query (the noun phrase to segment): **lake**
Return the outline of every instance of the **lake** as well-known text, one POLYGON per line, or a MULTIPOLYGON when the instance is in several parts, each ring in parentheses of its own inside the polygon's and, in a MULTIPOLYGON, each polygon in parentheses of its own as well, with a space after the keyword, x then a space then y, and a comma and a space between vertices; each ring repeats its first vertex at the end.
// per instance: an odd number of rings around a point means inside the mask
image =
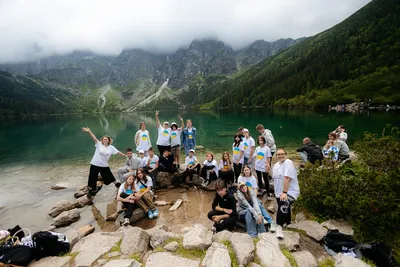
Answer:
MULTIPOLYGON (((88 134, 81 131, 82 126, 90 127, 99 139, 104 134, 110 135, 114 140, 114 145, 120 150, 124 152, 127 147, 135 148, 133 139, 141 121, 145 121, 150 132, 153 147, 157 141, 154 112, 138 112, 134 113, 97 114, 33 117, 18 119, 3 119, 0 123, 0 165, 28 163, 64 162, 89 162, 94 151, 94 145, 88 134)), ((360 139, 365 131, 380 133, 386 124, 400 126, 398 118, 399 113, 394 111, 368 111, 361 113, 349 113, 305 110, 239 109, 215 111, 211 110, 175 112, 171 111, 160 112, 160 121, 179 122, 179 113, 185 120, 190 118, 198 131, 197 144, 213 151, 230 150, 234 134, 239 126, 243 126, 249 129, 253 137, 259 135, 254 128, 259 122, 271 130, 276 140, 278 147, 294 148, 300 146, 303 138, 307 136, 322 146, 327 139, 328 132, 334 130, 337 125, 342 124, 347 126, 349 138, 348 143, 352 144, 356 139, 360 139)))

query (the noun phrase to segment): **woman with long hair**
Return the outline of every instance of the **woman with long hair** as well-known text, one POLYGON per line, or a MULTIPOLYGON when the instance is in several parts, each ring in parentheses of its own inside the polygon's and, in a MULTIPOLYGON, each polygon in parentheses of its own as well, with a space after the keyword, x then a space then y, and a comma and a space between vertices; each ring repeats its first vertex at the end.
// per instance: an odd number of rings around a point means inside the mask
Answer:
POLYGON ((153 187, 152 179, 146 175, 145 171, 141 168, 138 168, 136 178, 134 183, 135 187, 135 200, 138 205, 144 210, 145 214, 147 214, 149 219, 154 219, 152 218, 158 217, 159 214, 157 208, 156 208, 152 198, 153 198, 150 191, 151 191, 152 185, 153 187))
POLYGON ((104 184, 108 185, 114 183, 117 188, 119 188, 121 184, 118 182, 116 180, 110 169, 108 161, 112 154, 118 154, 126 158, 127 156, 116 149, 112 144, 112 139, 108 136, 103 136, 99 141, 95 136, 88 127, 82 127, 82 131, 88 132, 95 144, 96 149, 94 154, 90 163, 91 164, 89 173, 88 182, 88 190, 87 197, 89 198, 94 197, 97 193, 99 189, 97 189, 97 181, 98 175, 100 172, 104 184))
POLYGON ((219 164, 219 178, 223 179, 225 182, 228 188, 233 184, 234 180, 234 173, 232 169, 232 161, 231 161, 229 153, 226 151, 224 151, 222 155, 222 157, 219 164))
POLYGON ((126 210, 124 217, 124 221, 122 225, 126 226, 130 223, 130 219, 133 213, 135 206, 134 185, 134 181, 135 179, 133 175, 130 175, 122 185, 121 183, 117 197, 117 201, 120 201, 126 210))
POLYGON ((201 169, 201 176, 205 181, 203 185, 205 186, 209 184, 211 182, 209 181, 216 180, 218 177, 218 165, 216 161, 214 159, 214 155, 210 152, 206 154, 206 159, 203 163, 203 167, 201 169))
POLYGON ((138 151, 143 150, 144 152, 144 156, 147 157, 148 155, 148 151, 151 146, 151 143, 149 131, 146 128, 146 124, 145 122, 141 122, 140 125, 139 130, 136 132, 134 140, 136 145, 136 150, 138 151))
POLYGON ((236 184, 241 172, 244 161, 244 146, 242 140, 242 134, 238 132, 234 137, 234 142, 232 145, 233 157, 232 162, 233 160, 233 167, 235 178, 235 182, 236 184))

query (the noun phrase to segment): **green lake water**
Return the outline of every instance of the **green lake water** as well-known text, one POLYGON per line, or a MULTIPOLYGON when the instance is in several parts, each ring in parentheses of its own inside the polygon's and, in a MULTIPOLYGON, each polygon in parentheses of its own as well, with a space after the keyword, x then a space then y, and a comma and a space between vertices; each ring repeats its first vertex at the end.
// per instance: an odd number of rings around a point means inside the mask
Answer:
MULTIPOLYGON (((0 165, 28 163, 32 164, 62 161, 71 161, 69 162, 85 161, 89 162, 94 151, 93 143, 88 134, 80 130, 82 126, 90 127, 98 138, 105 134, 110 135, 114 140, 114 145, 123 152, 128 147, 134 148, 133 139, 141 121, 145 121, 150 132, 153 147, 157 141, 154 112, 138 112, 132 113, 94 114, 40 117, 32 117, 20 119, 3 119, 0 123, 0 165)), ((230 150, 234 134, 239 126, 243 126, 249 129, 253 137, 258 135, 254 127, 259 123, 270 129, 275 137, 278 147, 294 148, 301 145, 303 138, 307 136, 321 145, 325 143, 328 132, 334 130, 337 125, 342 124, 347 126, 350 146, 356 139, 361 139, 365 131, 380 133, 386 124, 400 126, 398 118, 399 113, 394 111, 368 111, 360 113, 342 113, 322 111, 300 110, 281 110, 261 109, 241 110, 201 111, 186 111, 182 112, 160 111, 160 121, 179 122, 179 113, 185 120, 190 118, 198 131, 197 144, 213 151, 230 150)))

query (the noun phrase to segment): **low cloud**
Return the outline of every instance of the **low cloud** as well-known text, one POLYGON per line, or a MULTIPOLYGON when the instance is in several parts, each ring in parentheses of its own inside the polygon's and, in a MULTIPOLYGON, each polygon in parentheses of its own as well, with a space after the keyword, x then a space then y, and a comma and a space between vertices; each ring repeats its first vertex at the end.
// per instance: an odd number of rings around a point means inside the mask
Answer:
POLYGON ((271 41, 281 38, 296 38, 313 35, 335 25, 369 2, 368 0, 247 0, 147 0, 111 0, 0 0, 0 63, 26 61, 54 54, 63 54, 78 50, 89 50, 100 54, 117 55, 125 48, 139 48, 160 52, 172 52, 181 47, 187 46, 193 39, 214 38, 221 40, 235 49, 239 49, 259 39, 271 41))

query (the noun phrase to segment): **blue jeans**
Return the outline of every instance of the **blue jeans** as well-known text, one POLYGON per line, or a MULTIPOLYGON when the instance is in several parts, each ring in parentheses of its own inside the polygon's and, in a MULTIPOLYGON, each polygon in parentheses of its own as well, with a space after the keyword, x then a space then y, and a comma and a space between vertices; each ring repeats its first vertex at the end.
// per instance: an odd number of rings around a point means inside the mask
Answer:
POLYGON ((269 224, 272 224, 273 223, 273 219, 272 218, 266 210, 260 201, 259 199, 258 202, 258 203, 261 210, 262 216, 266 219, 269 224))
POLYGON ((185 141, 184 147, 186 156, 190 155, 189 154, 190 149, 194 149, 195 151, 195 143, 193 139, 189 139, 185 141))
POLYGON ((256 218, 255 220, 252 214, 249 210, 244 210, 240 212, 239 217, 241 221, 245 221, 246 225, 247 232, 251 238, 257 238, 259 234, 267 232, 263 223, 259 225, 256 222, 256 218))

